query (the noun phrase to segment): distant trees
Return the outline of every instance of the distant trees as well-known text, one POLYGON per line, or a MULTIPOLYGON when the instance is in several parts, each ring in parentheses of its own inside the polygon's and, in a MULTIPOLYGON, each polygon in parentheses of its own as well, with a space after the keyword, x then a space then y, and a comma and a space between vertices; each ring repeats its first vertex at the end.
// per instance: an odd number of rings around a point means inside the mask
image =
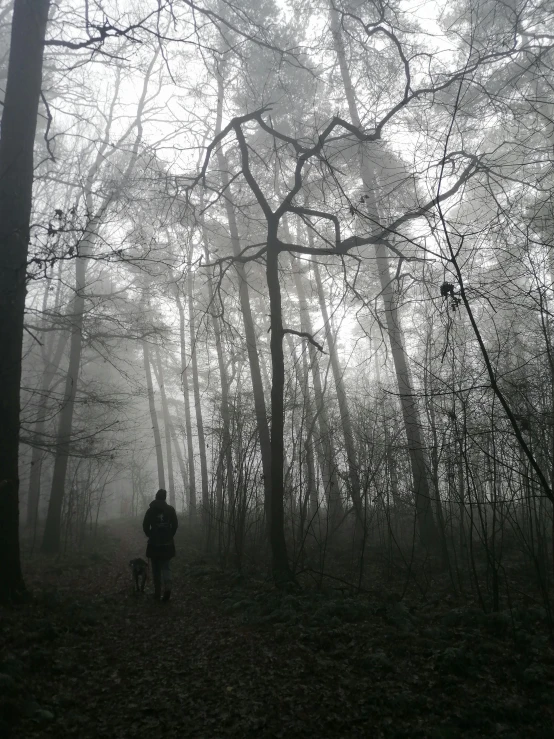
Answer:
MULTIPOLYGON (((87 171, 82 201, 86 214, 86 224, 82 236, 74 246, 75 254, 75 295, 71 310, 71 335, 69 345, 69 361, 57 435, 52 485, 42 547, 43 551, 53 553, 59 551, 61 530, 61 516, 67 467, 71 451, 73 414, 79 381, 83 339, 83 326, 87 288, 87 268, 100 236, 102 225, 118 197, 118 191, 126 186, 136 164, 142 144, 143 117, 152 74, 159 55, 159 49, 154 49, 145 73, 135 115, 121 133, 114 132, 114 119, 117 114, 122 82, 122 71, 119 67, 115 68, 113 93, 105 120, 105 127, 97 144, 95 154, 87 171), (119 155, 122 148, 135 130, 133 143, 121 169, 109 170, 110 161, 119 155), (101 183, 102 174, 108 181, 101 183), (95 198, 95 192, 99 192, 101 197, 95 198)), ((145 351, 145 365, 148 379, 150 370, 147 356, 145 351)), ((75 209, 81 205, 79 198, 75 209)))

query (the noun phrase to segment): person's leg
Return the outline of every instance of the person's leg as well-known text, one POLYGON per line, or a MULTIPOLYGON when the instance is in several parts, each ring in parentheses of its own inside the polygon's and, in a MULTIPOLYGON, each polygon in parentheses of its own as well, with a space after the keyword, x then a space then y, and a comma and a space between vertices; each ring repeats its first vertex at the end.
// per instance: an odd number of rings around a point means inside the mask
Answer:
POLYGON ((163 600, 167 602, 170 598, 172 581, 170 564, 171 560, 167 559, 161 563, 163 580, 164 584, 164 591, 163 600))
POLYGON ((159 600, 161 596, 161 582, 162 562, 156 558, 151 558, 152 566, 152 571, 154 586, 155 593, 154 594, 155 599, 159 600))

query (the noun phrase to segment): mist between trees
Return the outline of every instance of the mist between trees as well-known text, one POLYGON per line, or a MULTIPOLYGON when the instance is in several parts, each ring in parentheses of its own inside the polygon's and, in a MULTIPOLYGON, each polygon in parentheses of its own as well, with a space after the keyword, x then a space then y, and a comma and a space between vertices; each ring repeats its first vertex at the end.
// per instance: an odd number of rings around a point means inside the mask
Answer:
MULTIPOLYGON (((53 554, 83 547, 106 517, 141 516, 157 488, 165 487, 197 547, 227 567, 264 569, 279 586, 308 574, 318 582, 329 576, 363 589, 378 571, 425 590, 435 574, 494 611, 521 590, 548 609, 554 568, 554 500, 553 199, 552 7, 547 3, 466 0, 413 7, 402 2, 199 2, 51 3, 16 0, 0 9, 0 38, 3 99, 0 151, 0 376, 2 380, 0 450, 0 546, 4 557, 19 563, 19 523, 27 546, 53 554)), ((25 591, 20 565, 2 571, 0 588, 5 600, 25 591)))

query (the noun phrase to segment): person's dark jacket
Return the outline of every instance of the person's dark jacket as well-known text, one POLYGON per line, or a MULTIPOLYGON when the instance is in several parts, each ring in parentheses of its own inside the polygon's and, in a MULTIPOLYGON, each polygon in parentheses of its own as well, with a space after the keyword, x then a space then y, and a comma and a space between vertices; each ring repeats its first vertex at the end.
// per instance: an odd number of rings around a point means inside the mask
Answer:
POLYGON ((144 517, 143 524, 143 529, 145 534, 148 538, 146 553, 146 558, 169 559, 175 557, 175 546, 173 538, 178 528, 178 522, 176 512, 174 508, 162 500, 155 499, 151 503, 144 517))

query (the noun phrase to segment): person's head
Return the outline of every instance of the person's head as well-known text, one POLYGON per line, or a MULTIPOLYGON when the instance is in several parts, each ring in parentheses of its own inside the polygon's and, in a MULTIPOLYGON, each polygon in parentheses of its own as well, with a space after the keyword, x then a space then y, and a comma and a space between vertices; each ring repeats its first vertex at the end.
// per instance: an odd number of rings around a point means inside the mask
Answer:
POLYGON ((159 489, 156 494, 156 500, 160 500, 165 501, 166 499, 167 493, 165 489, 159 489))

